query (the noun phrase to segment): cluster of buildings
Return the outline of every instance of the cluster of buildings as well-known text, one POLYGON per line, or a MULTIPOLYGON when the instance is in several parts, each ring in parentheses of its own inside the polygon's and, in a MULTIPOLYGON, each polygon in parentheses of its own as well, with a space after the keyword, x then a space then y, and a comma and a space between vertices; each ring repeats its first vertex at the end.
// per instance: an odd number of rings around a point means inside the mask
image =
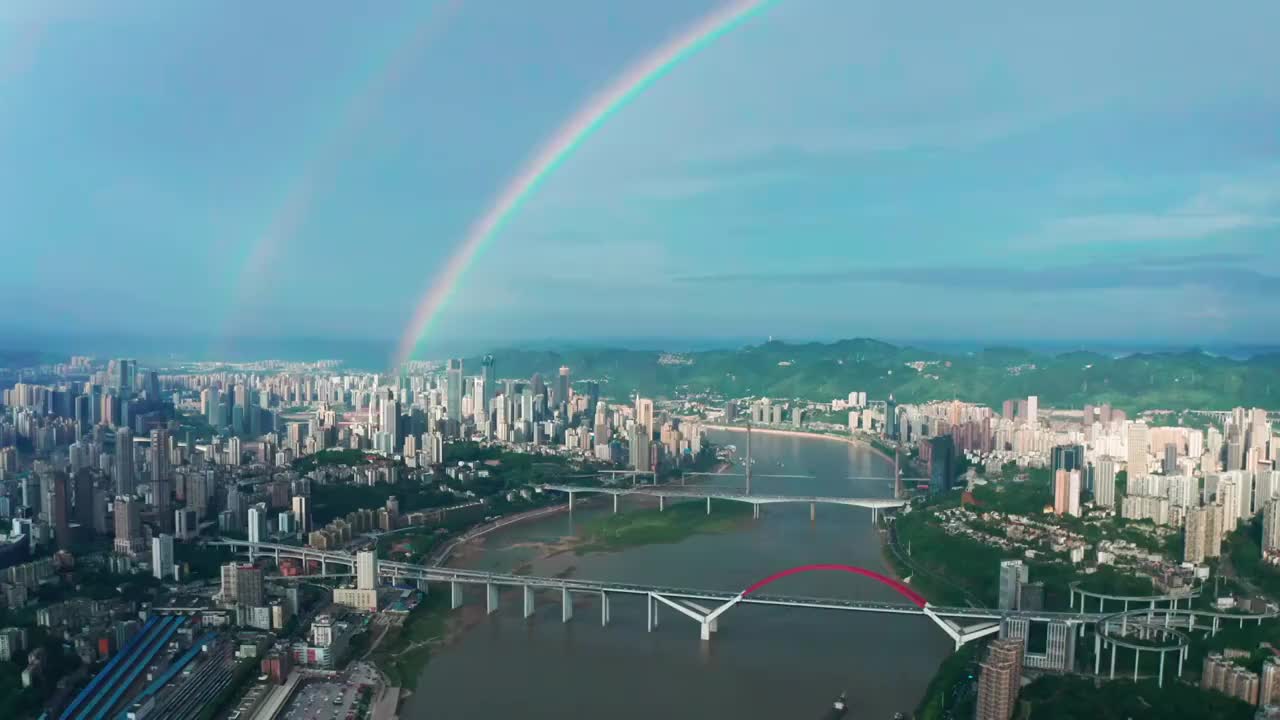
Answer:
POLYGON ((1210 654, 1204 659, 1200 684, 1201 689, 1214 690, 1263 709, 1260 715, 1270 717, 1280 711, 1280 666, 1280 658, 1272 657, 1264 661, 1261 673, 1250 671, 1242 663, 1251 659, 1248 651, 1228 648, 1220 652, 1210 654))

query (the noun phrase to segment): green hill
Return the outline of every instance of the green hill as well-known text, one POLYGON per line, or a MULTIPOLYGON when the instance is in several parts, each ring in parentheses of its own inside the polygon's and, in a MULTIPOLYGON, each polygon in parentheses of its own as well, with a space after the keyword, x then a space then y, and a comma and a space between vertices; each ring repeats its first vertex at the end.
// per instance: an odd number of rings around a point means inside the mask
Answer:
MULTIPOLYGON (((1118 358, 1091 352, 1071 352, 1053 356, 1005 346, 975 353, 951 354, 898 346, 871 339, 852 339, 828 343, 790 344, 776 341, 737 349, 668 354, 655 351, 591 348, 557 351, 509 349, 494 352, 499 377, 528 377, 538 371, 550 383, 561 365, 570 367, 574 381, 599 380, 603 396, 624 398, 636 392, 659 397, 708 392, 729 397, 762 396, 826 401, 857 389, 878 400, 892 393, 902 403, 955 398, 997 406, 1006 399, 1038 394, 1043 406, 1072 407, 1108 402, 1129 412, 1151 409, 1226 409, 1236 406, 1257 406, 1280 410, 1280 355, 1270 354, 1239 361, 1198 352, 1136 354, 1118 358)), ((479 358, 464 359, 467 372, 479 367, 479 358)))

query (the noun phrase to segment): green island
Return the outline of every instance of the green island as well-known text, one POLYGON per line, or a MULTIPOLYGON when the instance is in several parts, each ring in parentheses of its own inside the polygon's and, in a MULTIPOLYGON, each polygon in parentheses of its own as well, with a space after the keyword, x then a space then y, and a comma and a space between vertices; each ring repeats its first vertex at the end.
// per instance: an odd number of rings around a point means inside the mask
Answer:
POLYGON ((584 524, 578 533, 581 542, 575 548, 576 553, 609 552, 642 545, 677 543, 696 534, 729 532, 738 527, 743 519, 752 516, 751 505, 729 501, 713 502, 713 512, 708 515, 704 501, 685 501, 670 504, 663 511, 656 508, 629 510, 597 519, 584 524))

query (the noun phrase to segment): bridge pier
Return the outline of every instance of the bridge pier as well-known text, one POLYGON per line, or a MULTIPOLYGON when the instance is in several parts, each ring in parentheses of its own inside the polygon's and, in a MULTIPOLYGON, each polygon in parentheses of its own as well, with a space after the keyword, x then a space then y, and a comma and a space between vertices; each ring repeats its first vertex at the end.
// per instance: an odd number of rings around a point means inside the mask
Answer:
POLYGON ((873 526, 877 524, 878 520, 877 509, 873 507, 871 511, 873 526))
POLYGON ((1117 648, 1116 644, 1112 641, 1111 646, 1110 677, 1109 679, 1114 680, 1115 676, 1115 671, 1117 648))
POLYGON ((567 623, 573 618, 573 608, 571 594, 567 587, 562 590, 562 622, 567 623))
POLYGON ((1214 616, 1212 620, 1211 637, 1215 636, 1219 628, 1219 617, 1214 616))
POLYGON ((710 641, 712 632, 711 625, 714 621, 710 621, 703 620, 700 624, 700 639, 703 641, 710 641))
POLYGON ((321 557, 320 561, 321 567, 321 575, 327 575, 327 562, 325 558, 321 557))
POLYGON ((568 495, 568 503, 569 511, 571 514, 573 509, 574 503, 574 492, 569 490, 568 495))
POLYGON ((601 605, 601 623, 602 627, 606 627, 610 619, 610 602, 609 597, 606 592, 601 591, 600 595, 601 605))
POLYGON ((1158 679, 1158 687, 1161 688, 1163 687, 1163 677, 1165 661, 1165 652, 1160 652, 1159 670, 1158 679))
POLYGON ((1135 683, 1138 681, 1139 671, 1140 653, 1141 651, 1135 647, 1135 653, 1134 672, 1133 679, 1135 683))
POLYGON ((665 497, 659 494, 658 498, 659 504, 659 508, 660 512, 664 512, 664 503, 665 497))
POLYGON ((424 596, 429 595, 429 582, 425 578, 417 580, 417 585, 418 589, 422 592, 424 596))
POLYGON ((657 602, 651 593, 646 596, 647 614, 647 628, 648 632, 652 632, 658 625, 658 606, 657 602))
POLYGON ((613 496, 613 513, 616 514, 618 513, 619 503, 619 495, 615 493, 613 496))
POLYGON ((1095 634, 1095 676, 1100 674, 1102 643, 1100 634, 1095 634))
POLYGON ((706 501, 706 514, 709 515, 711 514, 711 498, 707 496, 706 501))
POLYGON ((533 615, 535 607, 534 598, 534 592, 531 586, 525 585, 523 588, 523 616, 526 620, 533 615))
POLYGON ((486 583, 486 608, 487 614, 492 614, 498 610, 498 593, 497 586, 491 583, 486 583))
POLYGON ((760 507, 759 503, 753 503, 753 519, 760 519, 760 507))
POLYGON ((1181 679, 1183 672, 1183 662, 1187 654, 1188 647, 1184 646, 1179 653, 1178 666, 1178 679, 1181 679))
POLYGON ((451 609, 457 609, 461 607, 463 603, 463 599, 462 584, 455 581, 450 581, 451 595, 451 609))

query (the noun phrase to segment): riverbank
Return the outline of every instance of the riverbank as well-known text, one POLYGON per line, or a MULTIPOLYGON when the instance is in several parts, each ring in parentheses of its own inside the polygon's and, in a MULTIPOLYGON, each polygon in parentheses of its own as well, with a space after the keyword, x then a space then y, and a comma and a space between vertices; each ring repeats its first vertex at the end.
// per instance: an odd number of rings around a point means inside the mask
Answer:
MULTIPOLYGON (((786 430, 753 426, 750 431, 755 434, 820 439, 841 442, 869 450, 889 462, 894 462, 894 458, 876 446, 860 438, 852 436, 837 435, 796 430, 786 430)), ((746 433, 747 428, 740 426, 712 424, 703 424, 704 429, 746 433)))

